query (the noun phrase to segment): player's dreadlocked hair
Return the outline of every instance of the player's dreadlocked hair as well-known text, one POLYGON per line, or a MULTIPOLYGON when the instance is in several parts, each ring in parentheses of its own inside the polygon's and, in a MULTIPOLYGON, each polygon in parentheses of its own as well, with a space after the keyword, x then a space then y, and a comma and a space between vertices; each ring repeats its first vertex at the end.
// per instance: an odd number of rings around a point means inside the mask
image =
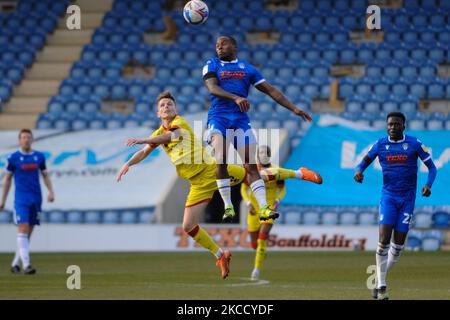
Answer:
POLYGON ((171 99, 175 104, 176 102, 176 101, 173 95, 168 91, 163 91, 165 92, 160 93, 157 98, 156 103, 158 104, 160 100, 164 99, 165 98, 171 99))
POLYGON ((402 119, 404 125, 406 122, 406 118, 404 114, 400 112, 391 112, 387 115, 386 120, 387 122, 390 117, 398 117, 402 119))

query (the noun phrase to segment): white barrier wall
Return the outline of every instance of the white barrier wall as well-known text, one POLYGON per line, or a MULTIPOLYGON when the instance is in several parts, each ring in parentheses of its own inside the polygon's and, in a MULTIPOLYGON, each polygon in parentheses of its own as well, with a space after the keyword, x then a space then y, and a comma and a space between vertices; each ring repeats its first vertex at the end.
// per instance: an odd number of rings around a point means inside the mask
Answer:
MULTIPOLYGON (((127 251, 195 251, 204 249, 196 247, 194 242, 187 234, 182 231, 180 224, 156 225, 57 225, 49 224, 37 227, 31 241, 31 251, 36 252, 104 252, 127 251)), ((375 226, 366 227, 358 226, 347 227, 325 226, 297 226, 275 225, 268 241, 268 250, 290 250, 294 251, 315 250, 376 250, 379 229, 375 226)), ((220 245, 237 251, 250 250, 249 238, 245 226, 237 225, 202 225, 220 245)), ((14 252, 16 247, 16 228, 12 225, 1 225, 0 230, 0 252, 14 252)))
MULTIPOLYGON (((56 199, 54 203, 43 202, 43 210, 68 210, 72 209, 83 210, 146 207, 156 206, 162 198, 164 190, 169 189, 170 185, 176 176, 176 172, 165 152, 159 148, 138 166, 132 168, 120 183, 116 183, 115 176, 120 168, 141 146, 129 148, 123 145, 127 138, 134 137, 145 137, 152 133, 152 129, 144 128, 131 128, 112 130, 91 130, 52 135, 45 137, 38 131, 34 134, 42 137, 33 143, 33 148, 46 154, 47 160, 47 167, 51 176, 55 191, 56 199)), ((17 150, 17 146, 5 143, 6 139, 0 139, 0 173, 0 188, 2 188, 8 155, 17 150)), ((14 193, 12 189, 5 208, 13 210, 14 193)), ((4 135, 8 137, 12 134, 1 132, 0 137, 4 135)), ((11 137, 15 143, 18 137, 16 132, 15 137, 11 137)), ((42 185, 45 200, 46 194, 46 188, 42 185)))

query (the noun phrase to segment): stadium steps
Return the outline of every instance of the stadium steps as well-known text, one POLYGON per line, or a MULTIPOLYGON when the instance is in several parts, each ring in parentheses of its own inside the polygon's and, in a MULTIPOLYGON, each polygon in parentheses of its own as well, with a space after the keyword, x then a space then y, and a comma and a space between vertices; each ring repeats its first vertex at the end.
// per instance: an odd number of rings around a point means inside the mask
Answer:
POLYGON ((94 1, 86 0, 79 0, 73 3, 81 7, 81 30, 68 30, 66 24, 66 16, 59 19, 57 28, 52 34, 48 36, 46 46, 37 55, 36 61, 26 73, 24 79, 14 90, 14 94, 10 101, 7 103, 0 119, 0 130, 5 129, 18 129, 24 127, 34 128, 40 112, 46 112, 48 102, 51 96, 57 95, 60 83, 69 76, 71 67, 80 57, 83 46, 90 43, 94 30, 102 24, 102 20, 106 12, 111 9, 113 1, 111 0, 94 1))
POLYGON ((111 10, 113 2, 113 0, 103 0, 99 1, 85 0, 78 0, 73 3, 79 6, 81 10, 82 14, 82 20, 83 18, 83 14, 85 13, 100 12, 105 12, 111 10))
POLYGON ((68 62, 52 63, 46 62, 36 62, 33 66, 33 68, 26 73, 26 78, 32 80, 61 80, 68 76, 70 72, 71 66, 72 68, 72 63, 68 62))
POLYGON ((48 45, 71 45, 69 46, 78 45, 84 45, 90 42, 94 29, 80 30, 65 30, 58 29, 48 38, 48 45))
POLYGON ((22 96, 18 97, 17 96, 12 98, 6 107, 4 112, 11 114, 30 114, 43 112, 47 112, 47 106, 49 99, 48 97, 35 97, 37 96, 25 97, 22 96))
POLYGON ((1 114, 0 121, 0 130, 16 130, 22 128, 34 128, 36 120, 36 115, 34 114, 17 114, 5 113, 7 112, 1 114))
POLYGON ((50 63, 61 62, 68 62, 72 63, 79 59, 82 49, 82 45, 62 46, 48 45, 38 54, 37 58, 37 62, 46 62, 50 63))
POLYGON ((24 79, 21 83, 15 90, 15 96, 17 97, 30 96, 34 96, 45 97, 57 94, 60 82, 59 80, 38 80, 24 79))

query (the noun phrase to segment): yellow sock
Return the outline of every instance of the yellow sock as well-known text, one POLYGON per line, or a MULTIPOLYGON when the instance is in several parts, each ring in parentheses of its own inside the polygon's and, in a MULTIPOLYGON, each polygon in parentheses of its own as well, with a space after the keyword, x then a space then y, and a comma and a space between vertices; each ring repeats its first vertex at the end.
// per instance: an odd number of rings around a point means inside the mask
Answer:
POLYGON ((267 239, 258 239, 257 242, 257 247, 255 261, 255 269, 261 269, 263 262, 266 256, 267 239))
POLYGON ((209 251, 218 258, 221 256, 222 252, 221 248, 219 246, 205 230, 197 225, 196 227, 189 232, 188 233, 196 242, 209 251))
POLYGON ((292 170, 283 168, 267 168, 262 171, 262 175, 265 175, 269 181, 274 180, 284 180, 292 178, 297 178, 296 170, 292 170))
POLYGON ((293 170, 282 168, 278 168, 278 179, 276 180, 284 180, 292 178, 297 178, 297 175, 295 170, 293 170))

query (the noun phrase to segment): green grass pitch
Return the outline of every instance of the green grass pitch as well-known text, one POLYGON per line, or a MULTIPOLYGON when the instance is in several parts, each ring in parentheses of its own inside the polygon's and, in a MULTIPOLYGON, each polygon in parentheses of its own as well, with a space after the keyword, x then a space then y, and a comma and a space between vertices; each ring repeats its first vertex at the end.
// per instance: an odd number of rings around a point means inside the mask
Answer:
MULTIPOLYGON (((181 299, 185 300, 208 299, 370 299, 370 293, 366 286, 368 275, 366 271, 367 267, 374 263, 374 252, 269 252, 261 275, 262 281, 253 283, 248 280, 253 265, 254 253, 247 252, 233 253, 230 277, 225 280, 220 279, 219 270, 212 255, 206 252, 200 253, 187 253, 72 253, 32 254, 32 261, 38 272, 35 276, 15 275, 8 273, 12 254, 0 254, 0 299, 181 299), (78 265, 81 269, 81 290, 67 290, 66 283, 68 276, 65 271, 69 265, 78 265)), ((390 299, 450 299, 450 252, 427 253, 423 252, 404 252, 399 263, 392 271, 388 278, 390 299)))

